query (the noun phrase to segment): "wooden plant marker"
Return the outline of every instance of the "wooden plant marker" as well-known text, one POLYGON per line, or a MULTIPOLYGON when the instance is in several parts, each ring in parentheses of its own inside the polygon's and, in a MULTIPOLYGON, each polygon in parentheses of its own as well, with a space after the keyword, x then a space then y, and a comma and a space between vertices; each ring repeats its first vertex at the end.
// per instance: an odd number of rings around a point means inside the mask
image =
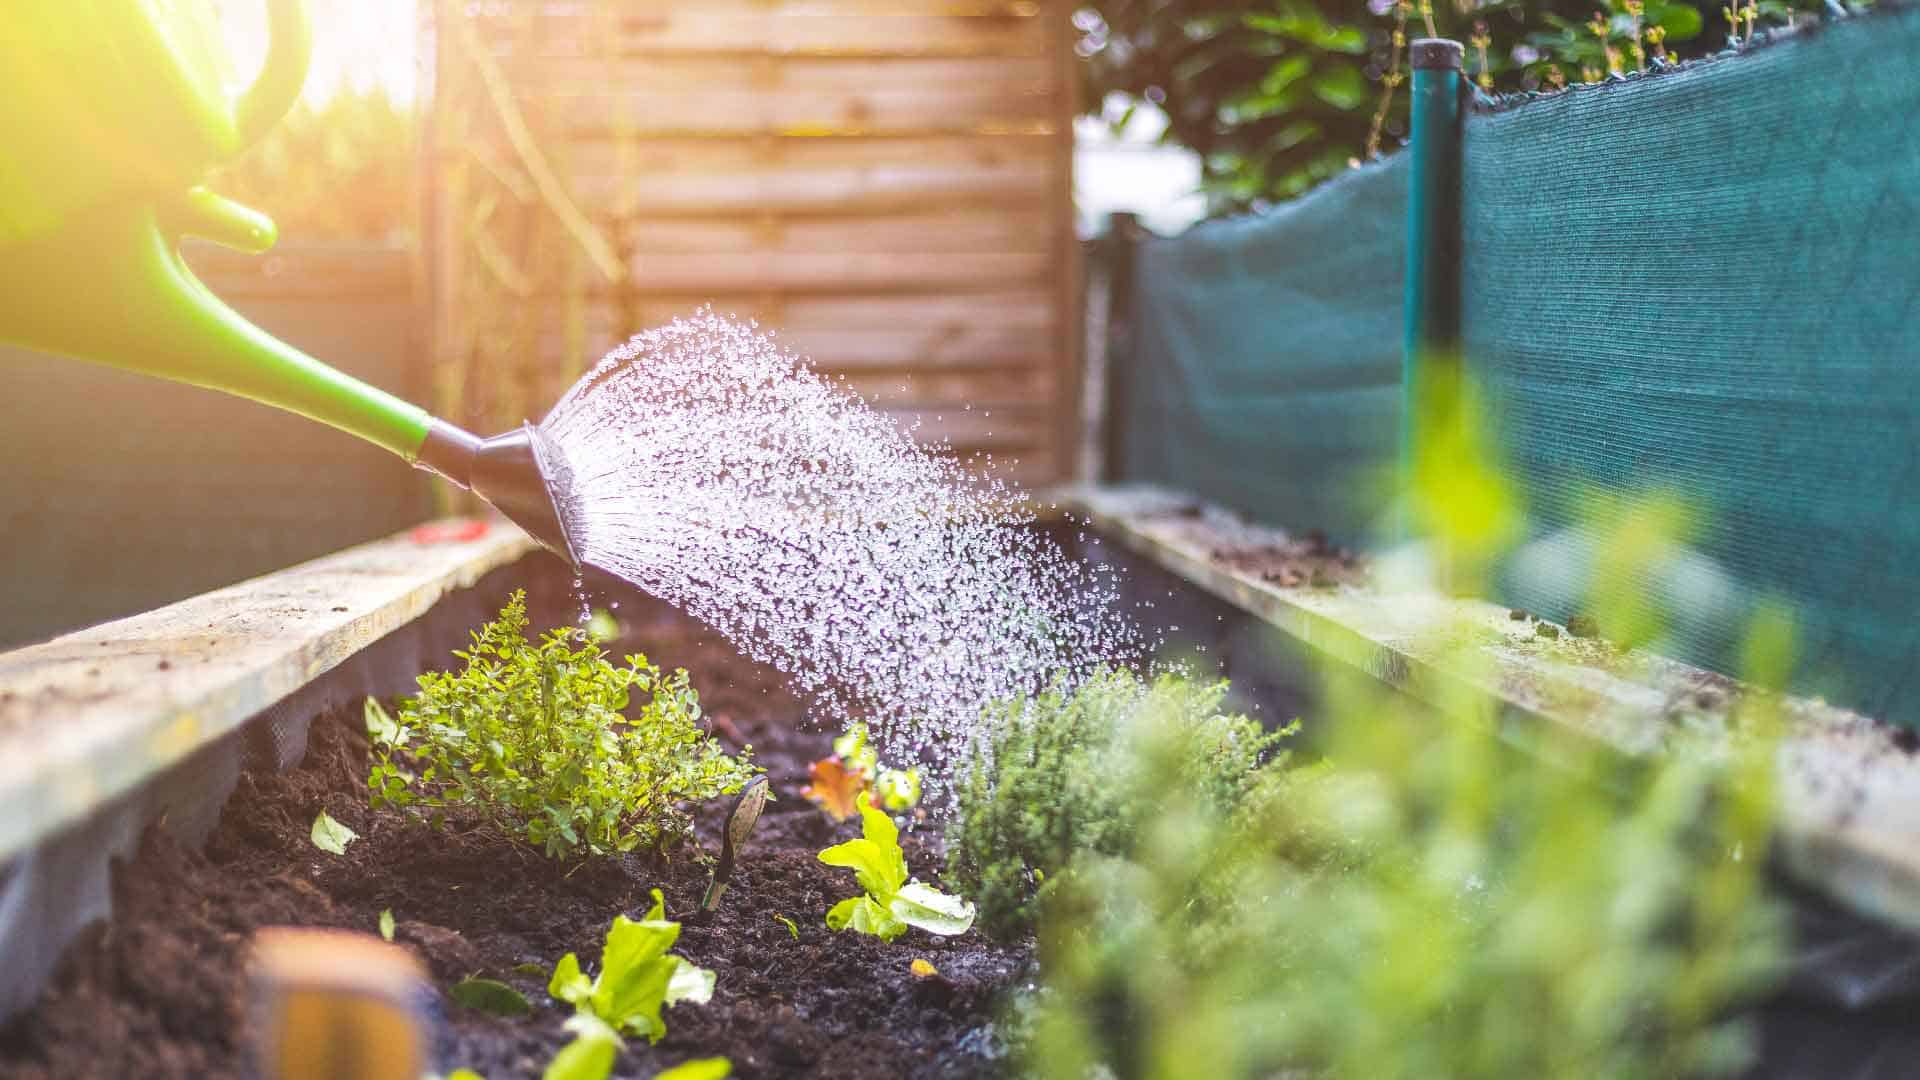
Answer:
POLYGON ((421 964, 409 951, 367 935, 343 930, 273 927, 255 933, 252 970, 258 1019, 257 1063, 265 1080, 416 1080, 426 1073, 428 1042, 422 1008, 432 995, 421 964))

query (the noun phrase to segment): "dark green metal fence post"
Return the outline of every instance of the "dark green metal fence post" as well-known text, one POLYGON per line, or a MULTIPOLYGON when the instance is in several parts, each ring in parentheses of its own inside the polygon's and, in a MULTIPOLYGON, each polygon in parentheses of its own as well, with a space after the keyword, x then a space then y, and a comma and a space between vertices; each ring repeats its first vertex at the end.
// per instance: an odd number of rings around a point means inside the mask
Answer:
POLYGON ((1411 44, 1411 131, 1403 375, 1404 408, 1401 452, 1403 483, 1410 484, 1424 434, 1444 420, 1457 401, 1461 359, 1461 218, 1463 45, 1446 39, 1417 39, 1411 44))
POLYGON ((1103 369, 1102 459, 1098 479, 1102 484, 1123 481, 1129 423, 1132 419, 1132 354, 1135 252, 1145 230, 1134 213, 1117 212, 1110 214, 1103 242, 1105 247, 1107 300, 1105 346, 1103 369))

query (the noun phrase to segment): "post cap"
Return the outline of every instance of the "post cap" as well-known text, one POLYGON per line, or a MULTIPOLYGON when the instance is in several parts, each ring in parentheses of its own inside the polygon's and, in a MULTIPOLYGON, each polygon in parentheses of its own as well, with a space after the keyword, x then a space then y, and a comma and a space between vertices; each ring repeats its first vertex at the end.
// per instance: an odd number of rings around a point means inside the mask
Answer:
POLYGON ((1464 57, 1464 47, 1459 41, 1437 38, 1423 38, 1412 41, 1409 56, 1411 67, 1416 70, 1462 70, 1464 57))

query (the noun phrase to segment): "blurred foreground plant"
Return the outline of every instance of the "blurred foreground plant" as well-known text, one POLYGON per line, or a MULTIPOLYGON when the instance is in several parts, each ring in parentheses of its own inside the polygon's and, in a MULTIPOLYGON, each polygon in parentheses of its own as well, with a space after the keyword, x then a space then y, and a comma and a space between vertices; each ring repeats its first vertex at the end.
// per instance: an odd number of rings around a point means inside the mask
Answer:
MULTIPOLYGON (((1079 1076, 1097 1064, 1121 1077, 1258 1076, 1296 1067, 1332 1077, 1555 1076, 1657 1077, 1729 1073, 1746 1062, 1749 1032, 1728 1011, 1772 971, 1780 949, 1781 916, 1760 892, 1770 818, 1769 751, 1757 744, 1728 764, 1681 752, 1652 764, 1628 761, 1562 734, 1553 747, 1557 767, 1519 758, 1485 730, 1439 722, 1383 695, 1343 701, 1329 762, 1304 769, 1268 768, 1239 810, 1221 815, 1199 800, 1170 800, 1148 823, 1131 859, 1083 854, 1049 900, 1040 940, 1047 981, 1030 1050, 1042 1075, 1079 1076)), ((1149 770, 1170 767, 1164 746, 1137 748, 1149 770)))

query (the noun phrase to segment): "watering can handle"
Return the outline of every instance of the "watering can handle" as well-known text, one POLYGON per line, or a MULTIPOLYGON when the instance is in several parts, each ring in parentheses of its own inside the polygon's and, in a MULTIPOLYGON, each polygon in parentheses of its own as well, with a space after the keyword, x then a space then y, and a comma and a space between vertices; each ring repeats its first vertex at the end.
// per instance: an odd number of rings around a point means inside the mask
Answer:
POLYGON ((267 0, 269 38, 267 55, 260 73, 253 85, 242 95, 237 104, 235 124, 241 147, 251 146, 285 115, 300 95, 308 74, 313 43, 311 23, 303 0, 267 0))

